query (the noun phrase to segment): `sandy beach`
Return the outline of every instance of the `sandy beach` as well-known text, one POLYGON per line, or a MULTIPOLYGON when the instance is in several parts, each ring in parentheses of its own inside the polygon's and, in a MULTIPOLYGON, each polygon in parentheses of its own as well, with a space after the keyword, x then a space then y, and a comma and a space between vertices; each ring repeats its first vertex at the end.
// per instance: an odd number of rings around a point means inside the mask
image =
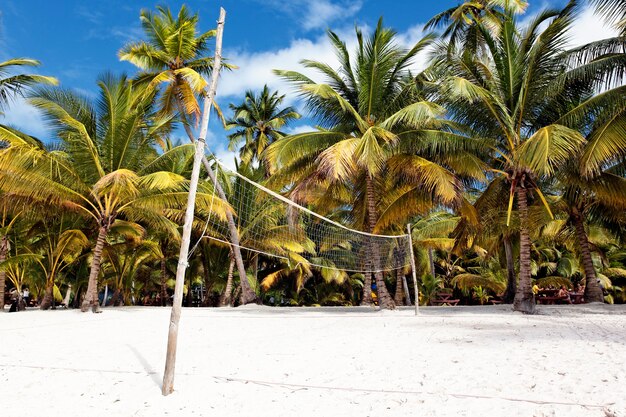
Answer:
POLYGON ((177 416, 620 416, 626 416, 626 307, 594 305, 575 307, 542 307, 539 315, 527 316, 511 312, 508 306, 424 308, 416 318, 411 309, 388 312, 357 308, 271 308, 258 306, 233 309, 184 309, 181 321, 174 395, 163 397, 160 392, 170 309, 144 307, 106 308, 103 314, 85 314, 72 310, 43 311, 32 310, 16 314, 0 314, 0 396, 4 415, 177 416))

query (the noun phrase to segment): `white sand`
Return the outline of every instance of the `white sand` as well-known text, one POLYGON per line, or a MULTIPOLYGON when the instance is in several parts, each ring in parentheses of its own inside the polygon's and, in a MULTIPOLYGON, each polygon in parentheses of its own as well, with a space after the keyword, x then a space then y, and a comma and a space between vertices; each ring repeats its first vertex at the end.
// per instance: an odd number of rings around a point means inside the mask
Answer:
POLYGON ((626 306, 596 306, 542 308, 542 315, 526 316, 510 312, 507 306, 422 308, 422 316, 414 317, 410 308, 392 313, 358 309, 273 309, 262 307, 235 309, 185 309, 181 319, 175 394, 162 398, 160 391, 170 308, 107 308, 102 315, 72 311, 30 311, 14 314, 0 313, 0 415, 89 416, 340 416, 626 416, 626 306))

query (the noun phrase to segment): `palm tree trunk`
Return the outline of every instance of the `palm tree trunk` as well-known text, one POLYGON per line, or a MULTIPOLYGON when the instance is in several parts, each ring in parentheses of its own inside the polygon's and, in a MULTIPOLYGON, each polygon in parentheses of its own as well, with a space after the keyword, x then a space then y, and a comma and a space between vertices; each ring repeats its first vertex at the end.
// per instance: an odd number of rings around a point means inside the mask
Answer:
POLYGON ((404 275, 402 269, 398 269, 397 271, 396 269, 396 287, 394 297, 394 303, 397 305, 403 305, 404 299, 404 295, 403 279, 402 279, 404 275))
POLYGON ((99 307, 97 285, 98 275, 99 275, 102 253, 108 231, 108 227, 101 226, 99 232, 91 265, 87 291, 81 306, 81 311, 86 312, 91 307, 93 312, 100 312, 99 307))
MULTIPOLYGON (((365 306, 371 306, 372 304, 371 286, 372 282, 371 277, 371 273, 367 272, 364 275, 363 293, 362 296, 361 300, 360 305, 365 306)), ((372 269, 369 266, 368 267, 368 269, 372 269)))
POLYGON ((160 262, 161 276, 161 304, 164 308, 167 304, 167 276, 166 261, 164 257, 160 262))
POLYGON ((234 271, 235 261, 234 257, 231 251, 230 257, 230 261, 226 286, 223 294, 220 299, 220 308, 228 305, 230 306, 232 302, 232 298, 231 296, 232 292, 233 280, 233 275, 234 271))
POLYGON ((593 264, 587 235, 585 229, 582 216, 576 213, 574 217, 574 221, 576 229, 578 241, 580 248, 586 280, 585 283, 585 298, 587 302, 604 302, 604 298, 602 290, 598 284, 597 277, 593 264))
POLYGON ((113 294, 111 299, 111 303, 109 304, 114 307, 119 306, 121 300, 120 299, 121 290, 118 288, 117 287, 113 294))
MULTIPOLYGON (((0 311, 3 311, 4 307, 5 292, 6 280, 6 271, 0 271, 0 311)), ((5 235, 0 238, 0 263, 6 261, 9 245, 9 239, 5 235)))
POLYGON ((430 272, 433 278, 437 277, 436 276, 434 260, 434 253, 433 249, 429 247, 428 250, 428 254, 429 262, 430 272))
MULTIPOLYGON (((373 258, 374 274, 378 297, 379 305, 381 308, 390 309, 395 309, 395 304, 386 287, 380 265, 380 254, 379 249, 375 242, 372 240, 370 241, 371 255, 373 258)), ((371 178, 368 174, 366 177, 367 204, 368 218, 369 233, 373 233, 377 220, 377 216, 374 186, 371 178)))
POLYGON ((44 291, 44 296, 41 302, 40 307, 41 310, 47 310, 51 307, 54 296, 53 293, 54 284, 53 280, 48 280, 46 284, 45 293, 44 291))
POLYGON ((503 240, 505 252, 507 272, 507 285, 503 299, 504 303, 509 304, 513 303, 515 297, 517 286, 517 281, 515 273, 515 267, 513 255, 513 251, 512 244, 510 239, 507 235, 503 240))
POLYGON ((522 183, 517 188, 518 205, 520 222, 520 260, 519 283, 516 293, 513 306, 514 310, 529 314, 534 314, 536 306, 531 284, 531 271, 530 267, 531 263, 531 247, 528 226, 528 217, 527 190, 522 183))
MULTIPOLYGON (((247 280, 247 277, 239 245, 239 234, 231 212, 227 211, 226 213, 229 230, 231 245, 234 255, 236 264, 242 285, 241 304, 257 303, 259 299, 247 280)), ((220 198, 224 201, 228 201, 224 192, 209 164, 208 160, 203 155, 202 162, 220 198)), ((184 128, 191 142, 194 143, 195 139, 194 135, 186 120, 186 116, 179 99, 177 99, 177 105, 182 119, 184 128)))

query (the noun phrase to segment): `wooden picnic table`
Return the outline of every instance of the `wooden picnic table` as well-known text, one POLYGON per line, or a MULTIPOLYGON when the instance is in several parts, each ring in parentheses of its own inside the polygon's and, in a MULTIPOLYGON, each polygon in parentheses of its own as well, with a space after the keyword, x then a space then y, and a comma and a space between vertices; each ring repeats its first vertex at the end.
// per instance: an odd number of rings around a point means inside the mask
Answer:
POLYGON ((561 302, 567 304, 572 304, 572 301, 569 295, 565 295, 559 296, 558 294, 559 290, 554 290, 548 289, 550 290, 540 290, 536 297, 536 302, 539 304, 555 304, 561 302))
POLYGON ((572 303, 575 304, 580 304, 584 303, 584 293, 582 292, 571 292, 569 293, 572 303))

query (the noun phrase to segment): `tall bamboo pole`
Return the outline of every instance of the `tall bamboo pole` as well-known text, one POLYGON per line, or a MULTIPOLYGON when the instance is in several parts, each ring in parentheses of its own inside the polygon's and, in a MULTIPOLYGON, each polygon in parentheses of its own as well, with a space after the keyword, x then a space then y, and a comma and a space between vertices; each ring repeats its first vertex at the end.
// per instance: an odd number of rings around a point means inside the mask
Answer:
POLYGON ((411 231, 411 226, 410 222, 407 226, 407 230, 409 238, 410 258, 411 267, 412 271, 412 277, 414 286, 415 298, 415 315, 417 316, 419 313, 419 292, 417 282, 415 261, 413 247, 413 243, 411 231))
POLYGON ((174 381, 178 328, 182 306, 182 301, 185 272, 188 265, 187 261, 195 207, 195 202, 201 165, 204 154, 205 140, 208 129, 209 118, 211 107, 216 90, 218 78, 221 66, 221 55, 223 30, 226 11, 221 7, 217 27, 215 57, 211 83, 208 91, 204 98, 203 113, 200 134, 196 142, 194 160, 192 171, 183 231, 176 276, 175 290, 169 328, 166 359, 162 390, 164 396, 171 394, 174 389, 174 381))

